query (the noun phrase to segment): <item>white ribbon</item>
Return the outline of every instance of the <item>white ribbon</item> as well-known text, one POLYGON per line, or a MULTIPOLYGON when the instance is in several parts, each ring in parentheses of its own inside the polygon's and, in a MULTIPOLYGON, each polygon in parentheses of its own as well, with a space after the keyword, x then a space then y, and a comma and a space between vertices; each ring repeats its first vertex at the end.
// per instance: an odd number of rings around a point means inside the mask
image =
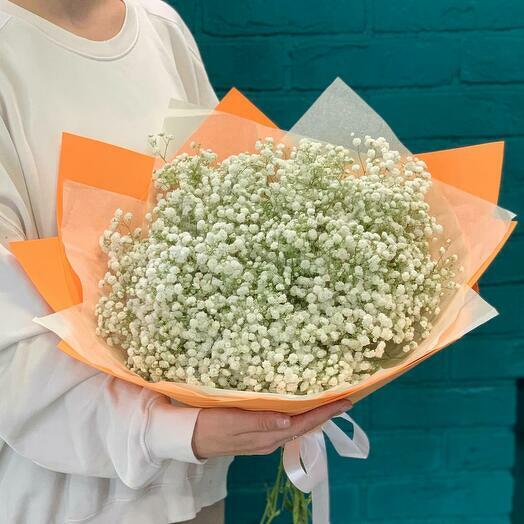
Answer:
POLYGON ((353 427, 353 437, 351 438, 331 420, 326 422, 320 427, 285 444, 283 456, 283 465, 289 480, 300 490, 307 493, 312 492, 312 524, 329 524, 329 492, 327 454, 324 433, 327 435, 337 452, 343 457, 364 459, 368 457, 370 444, 368 437, 358 424, 344 412, 339 417, 351 423, 353 427))

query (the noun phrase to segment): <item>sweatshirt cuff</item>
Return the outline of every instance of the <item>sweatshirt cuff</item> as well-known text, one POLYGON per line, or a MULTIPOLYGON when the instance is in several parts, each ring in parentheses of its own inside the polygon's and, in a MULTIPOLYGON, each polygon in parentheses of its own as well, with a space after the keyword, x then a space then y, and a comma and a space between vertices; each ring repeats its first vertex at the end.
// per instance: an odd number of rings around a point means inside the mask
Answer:
POLYGON ((165 397, 159 397, 150 407, 149 422, 145 437, 147 446, 153 461, 159 463, 165 460, 174 460, 187 463, 204 464, 207 460, 200 460, 195 456, 192 446, 192 440, 194 429, 200 408, 172 406, 165 397))

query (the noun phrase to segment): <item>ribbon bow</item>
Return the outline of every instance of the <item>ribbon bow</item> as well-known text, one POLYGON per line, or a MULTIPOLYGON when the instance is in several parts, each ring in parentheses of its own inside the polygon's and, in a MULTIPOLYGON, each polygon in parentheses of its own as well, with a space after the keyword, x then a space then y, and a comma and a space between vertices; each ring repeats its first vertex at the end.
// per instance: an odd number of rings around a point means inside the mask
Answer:
POLYGON ((340 456, 351 458, 367 459, 369 452, 369 439, 360 426, 350 417, 345 412, 337 417, 339 417, 351 423, 353 427, 353 437, 351 438, 339 427, 331 419, 318 428, 285 444, 283 456, 283 465, 289 480, 300 490, 307 493, 312 492, 312 524, 329 524, 329 492, 327 454, 324 432, 327 436, 340 456))

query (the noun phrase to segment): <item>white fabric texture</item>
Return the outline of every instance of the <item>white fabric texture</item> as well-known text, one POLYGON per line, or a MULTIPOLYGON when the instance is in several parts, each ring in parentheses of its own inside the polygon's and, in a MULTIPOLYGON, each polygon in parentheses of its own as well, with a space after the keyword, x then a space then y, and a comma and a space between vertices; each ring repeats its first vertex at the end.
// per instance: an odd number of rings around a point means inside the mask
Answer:
MULTIPOLYGON (((0 523, 19 524, 89 523, 164 524, 189 520, 203 507, 214 503, 226 496, 226 477, 231 458, 200 461, 193 455, 191 440, 198 409, 178 405, 161 395, 112 378, 68 357, 56 348, 56 337, 31 321, 34 317, 49 312, 7 249, 0 245, 0 523)), ((78 37, 5 0, 0 0, 0 243, 6 245, 9 240, 55 235, 55 192, 61 133, 65 131, 87 136, 147 153, 147 134, 160 131, 170 98, 212 107, 217 102, 193 38, 175 11, 159 0, 126 0, 126 19, 120 32, 109 41, 95 42, 78 37)))

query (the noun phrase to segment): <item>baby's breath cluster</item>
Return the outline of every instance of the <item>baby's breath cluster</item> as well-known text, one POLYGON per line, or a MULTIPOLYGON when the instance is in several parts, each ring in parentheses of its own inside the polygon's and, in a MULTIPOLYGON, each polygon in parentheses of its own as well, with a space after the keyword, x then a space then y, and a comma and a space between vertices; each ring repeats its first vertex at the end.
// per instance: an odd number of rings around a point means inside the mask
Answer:
POLYGON ((108 270, 100 284, 102 294, 96 309, 98 335, 127 352, 127 366, 149 381, 169 380, 229 389, 300 394, 319 392, 342 383, 356 383, 378 370, 383 360, 412 350, 429 334, 445 293, 455 289, 456 256, 449 256, 442 226, 432 217, 426 197, 432 181, 424 163, 414 157, 401 158, 383 138, 353 138, 353 149, 304 139, 290 148, 269 138, 256 143, 256 153, 243 153, 218 162, 216 154, 195 144, 191 154, 181 154, 154 174, 156 204, 147 217, 144 231, 130 227, 133 219, 118 209, 109 228, 99 242, 108 259, 108 270))

